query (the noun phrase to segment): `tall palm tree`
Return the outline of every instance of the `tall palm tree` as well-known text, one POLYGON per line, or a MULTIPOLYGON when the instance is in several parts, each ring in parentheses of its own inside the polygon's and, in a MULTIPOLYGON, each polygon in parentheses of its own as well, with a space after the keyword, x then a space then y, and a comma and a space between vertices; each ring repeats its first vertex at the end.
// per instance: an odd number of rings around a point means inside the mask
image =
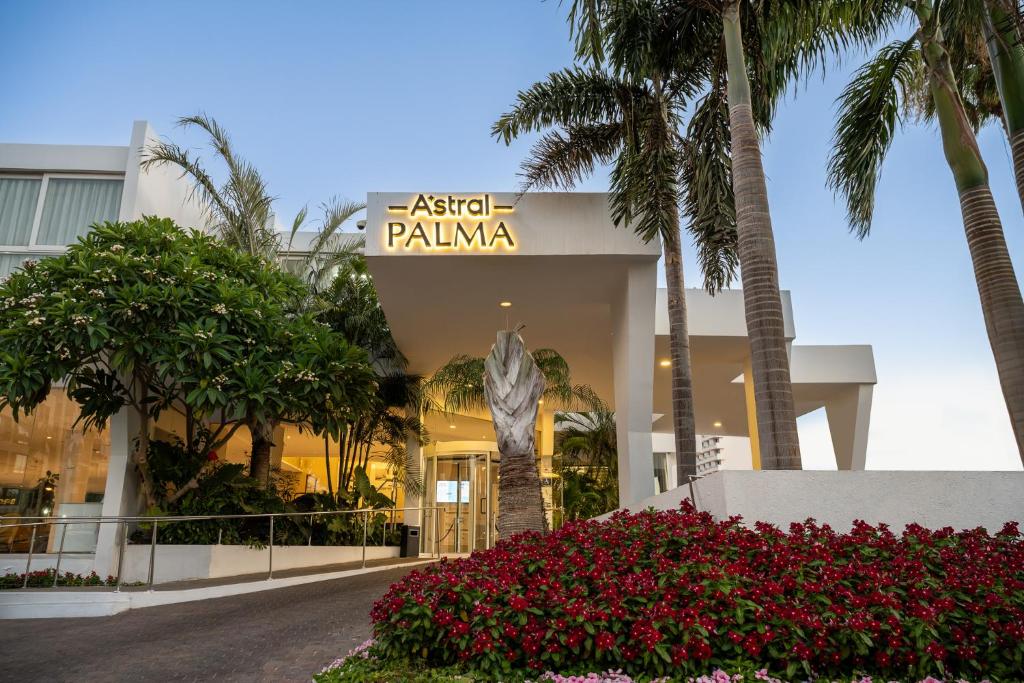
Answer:
POLYGON ((723 43, 726 60, 726 85, 731 143, 732 177, 738 238, 737 246, 742 280, 747 332, 749 340, 761 462, 764 469, 801 469, 801 459, 790 373, 773 230, 746 59, 741 11, 743 0, 723 0, 707 4, 721 13, 723 43))
MULTIPOLYGON (((939 14, 944 44, 954 73, 966 116, 976 131, 990 121, 998 121, 1002 126, 1010 148, 1018 196, 1024 206, 1024 48, 1022 26, 1024 11, 1015 0, 962 0, 955 3, 944 3, 939 14)), ((908 102, 918 114, 932 121, 936 116, 934 102, 929 93, 927 79, 919 78, 908 102)))
MULTIPOLYGON (((600 164, 611 164, 609 203, 614 224, 630 226, 645 243, 660 238, 664 255, 667 290, 672 381, 672 417, 679 484, 696 475, 696 438, 692 372, 683 270, 680 206, 680 177, 695 165, 686 161, 697 149, 685 146, 679 132, 684 108, 696 91, 702 75, 690 62, 682 62, 664 47, 700 29, 688 22, 668 21, 655 3, 626 3, 617 16, 610 11, 616 3, 608 3, 597 21, 602 27, 593 37, 592 67, 565 69, 519 93, 515 106, 496 121, 491 132, 507 144, 523 134, 552 128, 535 144, 523 166, 521 191, 550 187, 570 189, 600 164), (631 29, 627 63, 612 71, 598 67, 607 44, 619 54, 617 44, 606 40, 611 17, 631 29)), ((706 285, 713 292, 729 283, 735 266, 731 225, 695 220, 688 226, 697 237, 706 285)), ((589 10, 573 2, 571 17, 589 10)), ((696 205, 707 203, 690 192, 687 199, 696 205)), ((690 174, 691 187, 698 187, 697 177, 690 174)))
POLYGON ((889 0, 874 3, 876 12, 905 8, 917 27, 911 38, 888 43, 857 72, 841 97, 833 151, 829 164, 829 185, 846 199, 850 228, 863 238, 870 232, 877 178, 909 95, 915 93, 915 83, 924 78, 939 127, 944 153, 956 185, 985 322, 1007 408, 1021 457, 1024 462, 1024 303, 989 184, 988 173, 960 93, 943 36, 941 18, 931 0, 915 0, 905 3, 889 0))
MULTIPOLYGON (((781 0, 772 4, 744 0, 672 0, 637 2, 622 0, 574 0, 569 14, 579 55, 596 62, 606 58, 615 70, 632 74, 635 37, 652 35, 653 20, 637 20, 637 7, 650 8, 645 13, 672 27, 668 39, 657 43, 659 58, 700 77, 705 94, 688 127, 683 178, 687 185, 696 183, 701 192, 688 191, 685 207, 709 241, 713 254, 736 253, 740 265, 754 384, 756 412, 762 464, 767 469, 799 469, 801 465, 776 257, 758 134, 768 128, 775 105, 791 78, 815 63, 821 54, 843 42, 824 29, 828 3, 817 0, 781 0), (731 185, 728 196, 719 189, 723 179, 731 185), (735 222, 735 237, 722 230, 735 222), (756 75, 753 89, 747 73, 756 75), (753 47, 751 59, 745 52, 746 46, 753 47)), ((847 11, 857 4, 844 0, 839 3, 847 11)))
MULTIPOLYGON (((323 215, 316 229, 317 237, 300 255, 292 251, 295 234, 305 226, 308 212, 304 207, 292 222, 287 252, 282 259, 282 235, 275 230, 273 208, 274 198, 269 194, 266 182, 256 167, 236 153, 226 130, 215 119, 202 113, 178 119, 178 127, 197 128, 205 132, 215 156, 226 169, 226 179, 219 186, 198 157, 176 143, 166 140, 154 141, 144 151, 141 165, 143 169, 168 165, 177 167, 192 181, 193 193, 205 207, 209 227, 226 243, 246 253, 283 266, 304 279, 310 287, 310 297, 300 308, 308 307, 339 264, 350 255, 351 243, 340 235, 341 226, 366 206, 334 198, 321 206, 323 215)), ((269 480, 270 462, 275 433, 280 421, 262 411, 247 414, 243 419, 251 434, 250 476, 263 485, 269 480)))
POLYGON ((547 348, 528 352, 517 331, 498 331, 497 341, 486 358, 461 355, 455 357, 435 372, 424 388, 435 406, 445 413, 466 413, 486 409, 491 412, 500 450, 497 534, 502 539, 524 531, 545 531, 547 526, 542 503, 534 440, 538 403, 542 399, 548 407, 572 410, 592 410, 603 404, 589 386, 572 384, 568 363, 555 351, 547 348))

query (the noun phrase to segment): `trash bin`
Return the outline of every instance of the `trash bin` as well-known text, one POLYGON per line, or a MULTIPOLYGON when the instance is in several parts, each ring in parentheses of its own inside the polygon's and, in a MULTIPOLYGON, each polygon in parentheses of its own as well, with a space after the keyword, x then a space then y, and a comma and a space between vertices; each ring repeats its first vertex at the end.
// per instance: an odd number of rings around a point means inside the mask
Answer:
POLYGON ((416 526, 403 525, 401 528, 400 553, 400 557, 419 557, 420 549, 420 527, 416 526))

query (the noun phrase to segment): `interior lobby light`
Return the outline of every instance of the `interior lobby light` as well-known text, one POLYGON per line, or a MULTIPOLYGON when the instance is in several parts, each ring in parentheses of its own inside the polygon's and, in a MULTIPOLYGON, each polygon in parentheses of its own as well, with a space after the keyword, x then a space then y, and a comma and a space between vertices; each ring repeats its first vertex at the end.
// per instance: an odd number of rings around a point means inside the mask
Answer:
POLYGON ((451 429, 455 429, 456 427, 456 425, 454 424, 450 424, 449 427, 451 429))
POLYGON ((670 367, 671 365, 671 360, 667 359, 662 359, 658 364, 662 367, 670 367))
POLYGON ((713 423, 713 427, 720 428, 724 425, 723 424, 721 421, 714 421, 713 423))
POLYGON ((499 307, 507 308, 512 306, 512 303, 509 301, 501 301, 499 305, 501 306, 499 307))

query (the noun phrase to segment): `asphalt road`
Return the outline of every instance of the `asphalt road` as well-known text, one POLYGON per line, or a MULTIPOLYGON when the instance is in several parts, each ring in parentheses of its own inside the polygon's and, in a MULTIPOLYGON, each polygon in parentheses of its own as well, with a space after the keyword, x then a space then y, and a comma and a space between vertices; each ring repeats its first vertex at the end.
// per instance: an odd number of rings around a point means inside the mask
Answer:
POLYGON ((133 610, 110 617, 0 621, 0 681, 73 681, 81 683, 116 681, 146 682, 179 681, 310 681, 310 676, 370 636, 369 611, 373 602, 396 580, 413 569, 400 568, 310 584, 210 600, 133 610))

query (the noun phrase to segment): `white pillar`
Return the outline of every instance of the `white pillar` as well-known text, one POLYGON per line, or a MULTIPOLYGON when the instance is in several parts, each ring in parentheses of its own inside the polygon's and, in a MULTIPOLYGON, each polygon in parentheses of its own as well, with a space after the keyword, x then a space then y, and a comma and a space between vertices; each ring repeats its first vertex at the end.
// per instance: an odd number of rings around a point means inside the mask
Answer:
POLYGON ((654 494, 652 433, 655 335, 655 311, 657 271, 656 261, 631 264, 621 288, 621 294, 612 311, 613 325, 613 359, 614 403, 617 431, 620 506, 628 506, 654 494))
MULTIPOLYGON (((110 449, 106 481, 101 516, 137 516, 142 510, 143 503, 140 499, 140 481, 132 460, 133 442, 138 432, 138 418, 134 411, 123 409, 111 418, 108 427, 110 431, 110 449)), ((102 577, 116 574, 122 529, 119 524, 106 523, 99 526, 94 563, 94 570, 102 577)))
POLYGON ((865 384, 846 389, 835 399, 825 404, 827 417, 837 463, 838 470, 865 470, 869 426, 873 389, 873 385, 865 384))

